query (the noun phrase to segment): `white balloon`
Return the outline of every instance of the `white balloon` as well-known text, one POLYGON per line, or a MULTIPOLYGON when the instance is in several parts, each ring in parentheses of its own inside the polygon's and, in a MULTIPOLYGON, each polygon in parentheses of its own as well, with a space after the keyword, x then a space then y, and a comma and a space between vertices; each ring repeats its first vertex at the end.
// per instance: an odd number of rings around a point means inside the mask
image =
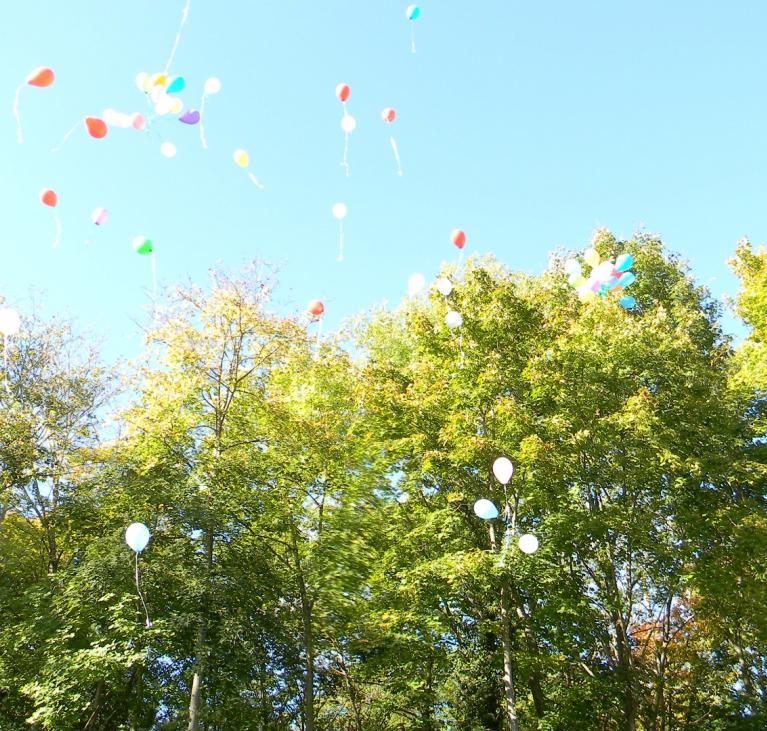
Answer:
POLYGON ((343 203, 335 203, 332 208, 332 213, 334 217, 338 220, 343 220, 346 216, 348 212, 347 206, 343 203))
POLYGON ((535 553, 539 547, 539 542, 536 536, 529 534, 524 534, 519 538, 518 545, 520 550, 527 555, 535 553))
POLYGON ((218 93, 221 89, 222 85, 220 80, 216 77, 211 77, 207 79, 204 85, 204 92, 206 95, 210 95, 218 93))
POLYGON ((15 336, 19 331, 21 322, 18 314, 14 309, 4 307, 0 309, 0 334, 7 336, 15 336))
POLYGON ((176 146, 171 142, 162 142, 160 149, 162 154, 167 158, 172 158, 176 156, 177 150, 176 146))
POLYGON ((451 310, 446 314, 445 318, 445 322, 448 327, 452 329, 459 328, 463 323, 463 319, 461 314, 455 311, 451 310))
POLYGON ((445 296, 449 296, 453 289, 453 284, 449 279, 445 278, 438 278, 435 284, 437 289, 441 294, 445 296))
POLYGON ((613 270, 613 265, 611 261, 607 260, 599 264, 592 275, 600 282, 605 282, 611 278, 613 270))
POLYGON ((582 267, 580 263, 575 259, 570 259, 565 262, 564 269, 567 274, 577 276, 581 275, 582 271, 582 267))
POLYGON ((499 511, 492 501, 485 499, 480 499, 475 502, 473 509, 476 515, 483 520, 492 520, 498 517, 499 511))
POLYGON ((149 79, 149 74, 146 72, 140 72, 136 77, 135 81, 138 89, 142 92, 146 92, 146 86, 149 79))
POLYGON ((111 108, 104 110, 102 114, 102 118, 105 123, 109 126, 119 126, 118 122, 119 122, 121 116, 119 112, 111 108))
POLYGON ((170 96, 166 94, 160 96, 155 105, 155 110, 159 116, 165 115, 171 113, 174 107, 174 99, 170 96))
POLYGON ((354 117, 346 113, 341 120, 341 126, 343 130, 346 134, 351 134, 356 128, 357 123, 354 117))
POLYGON ((424 275, 420 273, 414 273, 408 280, 408 291, 410 296, 413 296, 419 293, 424 287, 426 283, 424 275))
POLYGON ((501 484, 506 485, 512 478, 514 471, 514 467, 511 461, 506 457, 498 457, 493 464, 493 473, 496 478, 501 484))
POLYGON ((589 266, 594 267, 598 267, 600 259, 598 252, 593 248, 588 248, 584 253, 584 259, 589 266))
POLYGON ((149 92, 150 99, 153 103, 157 103, 161 98, 168 96, 166 90, 161 86, 153 86, 149 92))
POLYGON ((150 533, 146 525, 139 523, 133 523, 126 529, 125 538, 127 544, 134 552, 139 553, 143 551, 149 542, 150 537, 150 533))

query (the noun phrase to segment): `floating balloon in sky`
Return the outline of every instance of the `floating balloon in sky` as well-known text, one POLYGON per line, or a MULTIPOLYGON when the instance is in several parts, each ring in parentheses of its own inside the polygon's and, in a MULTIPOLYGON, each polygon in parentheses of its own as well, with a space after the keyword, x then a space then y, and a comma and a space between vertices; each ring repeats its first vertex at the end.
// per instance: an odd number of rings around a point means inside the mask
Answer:
POLYGON ((170 94, 181 92, 185 87, 185 82, 184 78, 180 76, 175 76, 170 82, 167 87, 167 92, 170 94))
POLYGON ((344 149, 342 162, 341 164, 344 168, 347 178, 350 174, 350 170, 348 162, 349 140, 349 135, 356 127, 356 122, 353 117, 347 113, 346 103, 350 96, 351 90, 349 85, 344 83, 339 83, 336 87, 335 93, 337 98, 342 104, 343 109, 342 128, 344 132, 344 149))
POLYGON ((519 549, 524 553, 529 555, 534 553, 538 550, 539 544, 537 537, 531 534, 524 534, 519 538, 518 543, 519 549))
POLYGON ((94 117, 86 117, 84 121, 85 126, 90 136, 96 139, 102 139, 108 134, 108 128, 106 124, 102 119, 94 117))
POLYGON ((514 472, 514 468, 512 462, 506 457, 498 457, 493 464, 493 473, 497 480, 504 486, 508 484, 512 477, 514 472))
POLYGON ((204 118, 205 104, 207 97, 219 93, 222 87, 221 81, 216 77, 210 77, 205 81, 203 95, 201 99, 199 114, 200 130, 200 139, 204 149, 208 149, 207 141, 205 137, 204 126, 204 118))
POLYGON ((148 255, 153 253, 154 249, 152 241, 147 237, 143 235, 139 235, 133 239, 133 250, 140 255, 148 255))
POLYGON ((22 88, 26 85, 40 88, 44 88, 53 84, 55 77, 53 70, 47 67, 39 67, 28 75, 24 83, 20 84, 15 91, 13 106, 13 114, 16 121, 17 143, 23 143, 23 135, 20 111, 20 95, 22 88))
POLYGON ((454 229, 451 233, 451 241, 458 249, 462 250, 466 243, 466 234, 462 230, 458 229, 454 229))
POLYGON ((351 90, 349 85, 344 83, 339 83, 336 87, 335 94, 336 92, 336 96, 340 102, 344 103, 348 100, 350 96, 351 90))
POLYGON ((2 307, 0 310, 0 334, 6 337, 15 336, 19 331, 21 322, 20 317, 15 310, 7 307, 2 307))
POLYGON ((415 273, 409 277, 408 282, 408 292, 410 296, 414 296, 420 292, 424 287, 426 283, 424 275, 420 273, 415 273))
POLYGON ((196 110, 188 110, 183 114, 179 117, 179 121, 185 124, 190 125, 195 125, 200 122, 200 112, 196 110))
POLYGON ((160 148, 161 154, 167 158, 171 158, 175 157, 177 153, 177 149, 175 145, 171 142, 166 141, 161 144, 160 148))
POLYGON ((346 204, 340 202, 333 205, 332 210, 333 215, 339 222, 339 254, 336 261, 342 262, 344 254, 344 235, 343 220, 346 218, 348 211, 346 204))
POLYGON ((146 122, 145 118, 139 113, 134 113, 131 117, 131 125, 135 130, 141 131, 145 128, 146 122))
POLYGON ((307 309, 308 313, 315 317, 321 317, 325 311, 325 307, 322 301, 318 300, 313 300, 308 303, 307 309))
POLYGON ((445 318, 445 322, 447 326, 451 329, 455 329, 461 327, 463 323, 463 319, 461 314, 453 310, 447 312, 445 318))
POLYGON ((473 509, 476 515, 483 520, 491 520, 496 519, 499 515, 499 511, 493 502, 487 499, 479 499, 474 504, 473 509))
POLYGON ((450 295, 453 289, 453 283, 448 279, 443 277, 436 280, 435 285, 437 289, 442 295, 446 297, 450 295))
POLYGON ((406 9, 406 17, 408 21, 411 21, 411 53, 416 54, 415 31, 414 22, 420 17, 421 11, 420 7, 417 5, 409 5, 406 9))
POLYGON ((356 128, 357 123, 355 118, 348 114, 346 114, 342 117, 341 126, 343 130, 347 135, 352 133, 356 128))
POLYGON ((626 309, 634 309, 637 303, 636 299, 632 296, 623 296, 619 301, 620 306, 626 309))
MULTIPOLYGON (((236 149, 233 154, 233 158, 236 165, 244 169, 248 168, 250 161, 249 154, 244 149, 236 149)), ((263 190, 264 186, 259 181, 253 173, 249 171, 248 174, 249 179, 259 188, 263 190)))
POLYGON ((634 260, 632 255, 628 254, 621 254, 616 260, 615 266, 615 270, 622 273, 627 271, 633 266, 634 260))
POLYGON ((149 74, 146 72, 141 72, 136 75, 135 81, 137 89, 142 92, 147 93, 149 89, 149 74))
POLYGON ((592 248, 588 248, 584 253, 584 259, 587 264, 593 268, 597 267, 599 265, 600 259, 598 252, 592 248))
MULTIPOLYGON (((40 200, 43 204, 52 208, 56 208, 58 201, 57 194, 51 189, 42 189, 39 195, 40 200)), ((54 210, 55 235, 53 247, 58 247, 60 241, 61 231, 61 227, 60 220, 57 213, 54 210)))
MULTIPOLYGON (((395 159, 397 166, 398 175, 402 176, 403 174, 400 157, 396 141, 393 135, 390 138, 390 143, 395 159)), ((388 107, 381 112, 382 121, 387 124, 392 124, 396 119, 396 112, 394 108, 388 107)))
POLYGON ((108 221, 109 216, 108 211, 104 208, 98 208, 93 211, 91 218, 92 222, 96 225, 100 226, 104 224, 108 221))
POLYGON ((125 537, 126 543, 134 552, 139 553, 145 549, 150 539, 150 533, 146 525, 139 523, 132 523, 126 530, 125 537))

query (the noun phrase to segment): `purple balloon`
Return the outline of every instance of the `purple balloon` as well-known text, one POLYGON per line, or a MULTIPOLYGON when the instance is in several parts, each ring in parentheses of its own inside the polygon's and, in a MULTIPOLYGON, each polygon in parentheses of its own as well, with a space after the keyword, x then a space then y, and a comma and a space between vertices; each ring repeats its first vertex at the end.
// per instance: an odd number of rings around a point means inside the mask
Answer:
POLYGON ((180 118, 179 116, 179 121, 185 124, 192 125, 197 124, 200 120, 200 115, 199 111, 195 110, 187 110, 180 118))

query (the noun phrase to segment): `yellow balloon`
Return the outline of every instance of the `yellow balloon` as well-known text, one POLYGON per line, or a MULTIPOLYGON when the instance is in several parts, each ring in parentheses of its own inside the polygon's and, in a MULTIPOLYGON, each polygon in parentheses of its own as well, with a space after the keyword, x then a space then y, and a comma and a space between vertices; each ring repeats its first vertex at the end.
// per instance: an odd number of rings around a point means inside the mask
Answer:
POLYGON ((181 112, 183 108, 183 101, 179 98, 174 98, 169 111, 173 114, 177 114, 181 112))
POLYGON ((588 248, 584 253, 584 259, 589 266, 593 267, 597 267, 600 262, 600 258, 598 252, 592 248, 588 248))
POLYGON ((158 86, 165 87, 168 81, 168 76, 163 73, 155 73, 150 79, 150 85, 154 86, 158 86))
POLYGON ((243 168, 247 168, 249 164, 249 155, 245 150, 241 149, 237 149, 234 153, 233 157, 235 162, 239 167, 243 168))

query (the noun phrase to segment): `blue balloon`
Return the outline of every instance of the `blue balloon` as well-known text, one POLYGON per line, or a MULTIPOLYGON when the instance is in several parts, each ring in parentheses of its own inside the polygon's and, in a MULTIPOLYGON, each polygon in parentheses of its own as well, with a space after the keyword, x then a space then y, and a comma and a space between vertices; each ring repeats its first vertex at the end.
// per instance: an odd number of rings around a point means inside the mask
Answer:
POLYGON ((167 88, 167 93, 176 93, 182 91, 185 87, 185 81, 183 77, 177 75, 171 82, 167 88))
POLYGON ((406 10, 406 15, 407 19, 411 21, 415 21, 420 15, 421 11, 420 7, 416 5, 409 5, 406 10))
POLYGON ((478 499, 474 505, 474 513, 480 518, 484 520, 493 520, 499 516, 499 511, 492 501, 485 499, 478 499))
POLYGON ((633 265, 634 261, 633 256, 629 254, 623 254, 617 258, 615 268, 619 272, 625 272, 629 270, 633 265))
POLYGON ((632 309, 637 305, 636 299, 632 296, 624 296, 619 301, 620 305, 625 309, 632 309))
POLYGON ((633 284, 636 280, 636 276, 631 272, 626 272, 619 278, 619 284, 625 288, 633 284))

